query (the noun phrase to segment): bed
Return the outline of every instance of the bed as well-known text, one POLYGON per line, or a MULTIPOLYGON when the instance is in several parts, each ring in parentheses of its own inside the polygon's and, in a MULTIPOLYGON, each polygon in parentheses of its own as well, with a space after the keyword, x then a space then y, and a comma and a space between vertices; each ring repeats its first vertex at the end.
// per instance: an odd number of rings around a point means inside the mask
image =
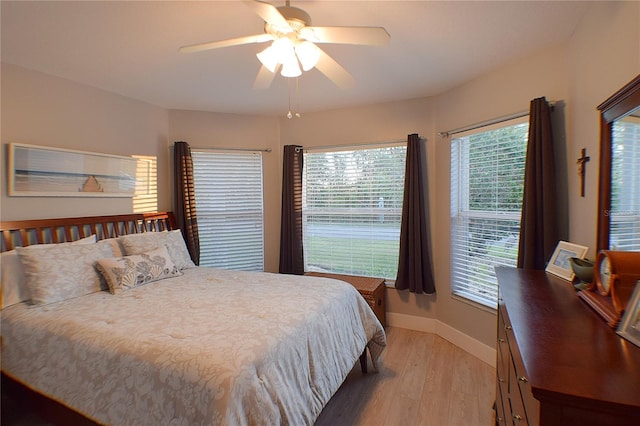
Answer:
POLYGON ((358 360, 365 365, 368 351, 374 371, 386 343, 385 331, 364 299, 347 283, 326 278, 235 271, 197 267, 191 261, 171 212, 13 222, 2 222, 2 375, 70 409, 71 413, 100 424, 127 425, 235 425, 312 424, 358 360))

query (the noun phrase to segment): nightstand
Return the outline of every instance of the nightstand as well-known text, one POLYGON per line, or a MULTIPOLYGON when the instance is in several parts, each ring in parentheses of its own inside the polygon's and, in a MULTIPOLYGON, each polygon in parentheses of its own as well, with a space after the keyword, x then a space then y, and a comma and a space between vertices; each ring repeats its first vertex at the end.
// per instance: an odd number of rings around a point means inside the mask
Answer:
POLYGON ((384 328, 386 325, 386 289, 383 278, 377 278, 357 276, 328 273, 312 272, 307 272, 305 275, 331 278, 341 280, 349 283, 354 286, 367 302, 384 328))

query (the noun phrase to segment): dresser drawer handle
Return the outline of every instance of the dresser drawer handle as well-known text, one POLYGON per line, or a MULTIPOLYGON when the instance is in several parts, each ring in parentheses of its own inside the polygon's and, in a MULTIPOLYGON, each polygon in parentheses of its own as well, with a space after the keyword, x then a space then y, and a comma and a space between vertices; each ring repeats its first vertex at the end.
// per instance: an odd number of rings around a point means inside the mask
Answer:
POLYGON ((516 420, 521 421, 524 419, 521 415, 517 414, 516 414, 512 417, 516 420))
POLYGON ((528 380, 525 376, 521 376, 517 378, 519 379, 518 380, 525 383, 529 381, 528 380))
POLYGON ((505 340, 501 338, 500 338, 497 340, 501 343, 505 343, 505 340))
POLYGON ((512 326, 509 325, 504 327, 506 328, 504 329, 508 330, 512 330, 512 326))

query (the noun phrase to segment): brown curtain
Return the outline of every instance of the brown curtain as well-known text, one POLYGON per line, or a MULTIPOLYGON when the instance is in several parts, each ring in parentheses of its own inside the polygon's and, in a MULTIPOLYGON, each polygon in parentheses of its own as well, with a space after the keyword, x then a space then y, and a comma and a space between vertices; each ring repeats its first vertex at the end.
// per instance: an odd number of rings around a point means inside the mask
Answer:
POLYGON ((281 229, 280 248, 279 273, 303 275, 304 271, 302 234, 302 181, 303 159, 302 147, 294 145, 284 145, 282 196, 281 229))
POLYGON ((193 164, 190 147, 187 142, 179 141, 174 143, 174 178, 176 205, 175 213, 177 224, 182 231, 188 249, 194 264, 199 265, 200 251, 195 198, 193 170, 193 164))
POLYGON ((436 292, 431 265, 431 258, 429 245, 428 210, 424 200, 428 199, 422 142, 418 134, 410 134, 408 138, 402 216, 400 236, 399 261, 398 270, 395 287, 401 290, 407 289, 411 292, 432 294, 436 292))
POLYGON ((530 104, 530 117, 528 141, 525 169, 524 186, 518 258, 517 264, 518 268, 545 270, 546 262, 552 254, 559 240, 558 233, 558 213, 556 205, 557 196, 556 192, 557 184, 555 173, 554 152, 551 118, 551 108, 544 97, 532 100, 530 104))

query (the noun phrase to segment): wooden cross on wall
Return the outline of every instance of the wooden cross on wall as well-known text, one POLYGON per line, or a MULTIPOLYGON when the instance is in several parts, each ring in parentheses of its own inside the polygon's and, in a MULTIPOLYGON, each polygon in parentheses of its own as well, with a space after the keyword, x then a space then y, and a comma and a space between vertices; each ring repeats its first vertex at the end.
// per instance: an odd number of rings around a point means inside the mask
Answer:
POLYGON ((585 196, 585 174, 586 170, 585 169, 586 163, 590 161, 590 156, 586 156, 586 148, 581 148, 581 157, 577 159, 578 169, 578 174, 581 180, 580 194, 581 198, 585 196))

